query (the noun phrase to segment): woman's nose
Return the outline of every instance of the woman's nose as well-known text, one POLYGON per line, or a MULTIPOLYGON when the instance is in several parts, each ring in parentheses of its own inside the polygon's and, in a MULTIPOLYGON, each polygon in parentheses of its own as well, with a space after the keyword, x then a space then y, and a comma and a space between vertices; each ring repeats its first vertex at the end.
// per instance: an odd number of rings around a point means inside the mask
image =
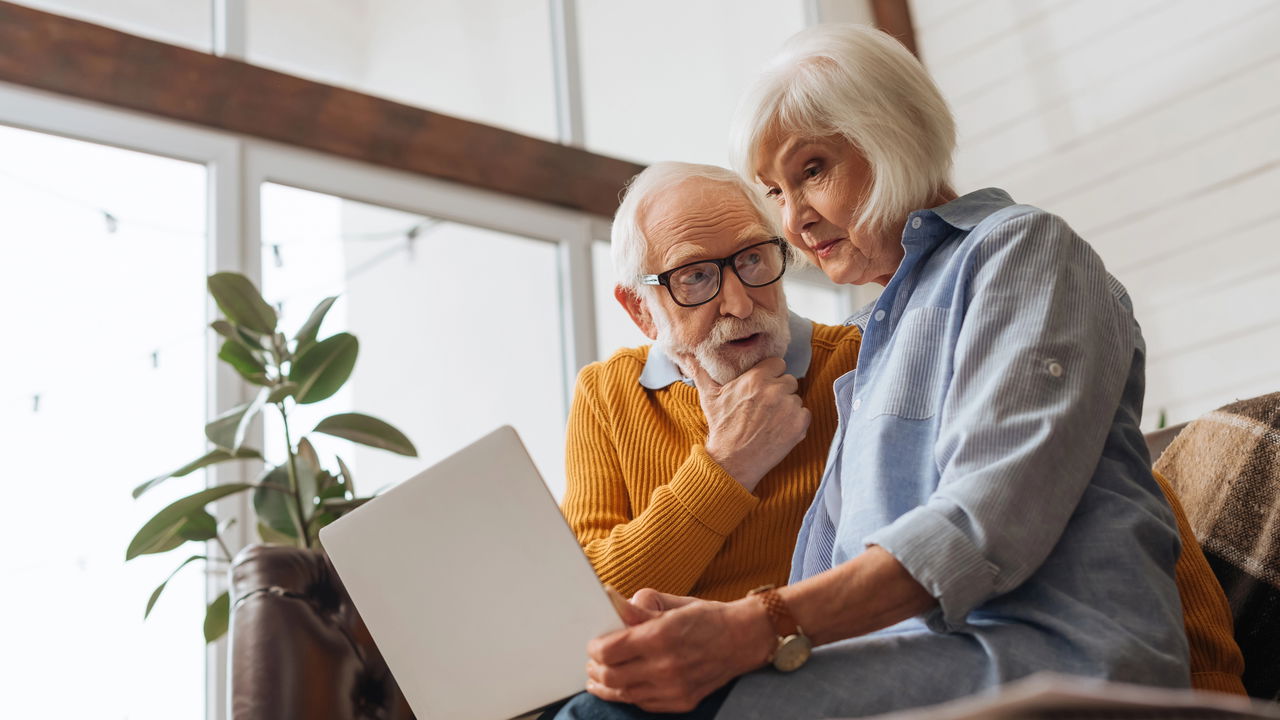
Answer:
POLYGON ((785 229, 792 235, 799 236, 818 221, 819 217, 817 213, 801 194, 797 194, 789 198, 782 211, 785 229))

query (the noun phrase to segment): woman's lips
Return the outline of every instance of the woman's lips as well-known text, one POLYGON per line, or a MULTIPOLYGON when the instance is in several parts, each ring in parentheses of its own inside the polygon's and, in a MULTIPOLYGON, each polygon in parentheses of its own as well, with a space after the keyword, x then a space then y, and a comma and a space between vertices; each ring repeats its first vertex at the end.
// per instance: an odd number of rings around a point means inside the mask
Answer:
POLYGON ((845 238, 837 238, 829 240, 825 240, 814 245, 810 246, 811 251, 819 258, 824 258, 830 255, 836 248, 839 243, 845 240, 845 238))

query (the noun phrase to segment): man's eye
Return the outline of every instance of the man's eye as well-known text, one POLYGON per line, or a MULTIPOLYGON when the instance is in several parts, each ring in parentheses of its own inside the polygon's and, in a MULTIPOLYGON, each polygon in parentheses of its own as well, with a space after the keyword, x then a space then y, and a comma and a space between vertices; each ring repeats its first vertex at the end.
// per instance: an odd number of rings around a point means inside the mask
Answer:
POLYGON ((694 269, 681 274, 677 279, 681 284, 688 286, 698 285, 708 282, 711 278, 710 274, 704 270, 700 269, 694 269))
POLYGON ((737 265, 740 267, 746 267, 756 265, 762 262, 762 257, 760 251, 754 251, 738 256, 737 265))
POLYGON ((769 188, 765 193, 765 197, 771 199, 778 199, 781 195, 780 189, 776 188, 769 188))

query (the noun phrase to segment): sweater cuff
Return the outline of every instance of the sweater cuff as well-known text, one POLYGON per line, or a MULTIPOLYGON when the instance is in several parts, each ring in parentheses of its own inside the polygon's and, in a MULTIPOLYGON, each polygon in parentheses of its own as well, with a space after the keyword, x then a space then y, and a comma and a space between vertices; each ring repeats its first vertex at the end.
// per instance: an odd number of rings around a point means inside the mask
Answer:
POLYGON ((891 554, 939 603, 939 607, 925 616, 927 626, 938 632, 952 632, 965 627, 968 613, 994 593, 996 570, 969 538, 942 515, 926 505, 911 510, 889 525, 869 535, 865 540, 866 545, 877 545, 891 554))
POLYGON ((704 445, 695 445, 667 487, 691 515, 718 535, 727 536, 737 527, 750 511, 758 505, 759 499, 730 476, 706 451, 704 445))

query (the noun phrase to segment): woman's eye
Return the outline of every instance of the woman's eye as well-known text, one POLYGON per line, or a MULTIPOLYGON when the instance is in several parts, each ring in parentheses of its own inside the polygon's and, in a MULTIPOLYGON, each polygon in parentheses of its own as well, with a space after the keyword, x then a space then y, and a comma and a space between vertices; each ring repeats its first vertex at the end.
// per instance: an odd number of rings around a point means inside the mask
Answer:
POLYGON ((805 178, 810 178, 814 177, 819 173, 820 169, 817 164, 810 164, 803 169, 802 174, 805 178))

